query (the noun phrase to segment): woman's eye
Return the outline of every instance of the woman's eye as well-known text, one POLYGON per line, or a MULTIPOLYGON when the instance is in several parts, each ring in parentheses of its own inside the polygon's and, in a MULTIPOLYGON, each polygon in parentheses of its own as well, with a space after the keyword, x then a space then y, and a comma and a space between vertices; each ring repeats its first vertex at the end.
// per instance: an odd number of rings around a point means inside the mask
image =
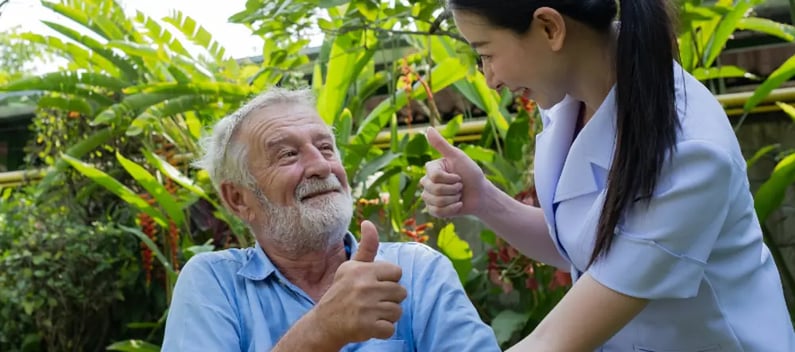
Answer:
POLYGON ((483 68, 484 63, 491 59, 491 56, 489 55, 482 55, 478 54, 476 59, 477 63, 478 69, 482 70, 483 68))

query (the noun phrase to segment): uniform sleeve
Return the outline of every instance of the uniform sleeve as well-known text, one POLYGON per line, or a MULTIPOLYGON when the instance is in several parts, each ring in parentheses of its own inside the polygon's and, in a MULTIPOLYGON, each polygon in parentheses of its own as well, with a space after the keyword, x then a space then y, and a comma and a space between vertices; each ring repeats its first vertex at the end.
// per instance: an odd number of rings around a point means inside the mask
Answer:
POLYGON ((600 283, 616 291, 635 297, 650 299, 675 298, 687 298, 696 296, 704 274, 704 269, 726 219, 729 207, 732 179, 737 176, 738 171, 728 153, 706 141, 686 141, 678 144, 672 158, 664 166, 653 197, 650 202, 637 202, 625 215, 616 230, 609 252, 594 263, 589 270, 590 275, 600 283))
POLYGON ((166 322, 164 341, 162 351, 166 352, 175 351, 185 352, 198 351, 229 351, 240 350, 239 331, 238 320, 235 316, 236 308, 232 307, 221 283, 212 269, 210 257, 206 255, 200 254, 188 261, 180 273, 172 296, 172 300, 166 322))
POLYGON ((481 320, 476 310, 469 299, 461 283, 457 274, 448 258, 424 245, 418 245, 419 254, 415 258, 412 289, 414 295, 412 325, 416 351, 501 351, 497 343, 493 330, 481 320))

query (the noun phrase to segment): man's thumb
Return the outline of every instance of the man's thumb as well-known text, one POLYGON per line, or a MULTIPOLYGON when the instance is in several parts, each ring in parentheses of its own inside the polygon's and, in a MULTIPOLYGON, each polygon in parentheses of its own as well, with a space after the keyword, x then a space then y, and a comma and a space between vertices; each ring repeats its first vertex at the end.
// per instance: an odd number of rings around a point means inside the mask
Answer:
POLYGON ((361 223, 361 241, 359 242, 357 252, 353 255, 353 260, 368 262, 373 262, 377 253, 379 242, 378 234, 374 224, 367 220, 366 220, 361 223))
POLYGON ((439 152, 441 153, 442 157, 452 157, 457 156, 461 151, 455 147, 448 142, 435 128, 428 128, 426 133, 426 137, 430 145, 439 152))

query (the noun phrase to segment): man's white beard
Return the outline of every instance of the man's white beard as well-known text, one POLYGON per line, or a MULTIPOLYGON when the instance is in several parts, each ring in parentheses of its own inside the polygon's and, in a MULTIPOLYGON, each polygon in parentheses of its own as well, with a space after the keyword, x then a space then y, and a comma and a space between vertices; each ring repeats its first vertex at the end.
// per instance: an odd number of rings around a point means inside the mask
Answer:
POLYGON ((266 221, 263 235, 269 238, 284 251, 296 255, 300 255, 315 251, 321 251, 341 242, 347 232, 353 213, 352 197, 343 187, 336 176, 332 174, 325 179, 312 178, 303 180, 296 189, 295 199, 296 206, 282 206, 271 203, 259 188, 254 190, 266 213, 266 221), (341 191, 331 193, 301 201, 304 196, 318 192, 332 189, 341 191))

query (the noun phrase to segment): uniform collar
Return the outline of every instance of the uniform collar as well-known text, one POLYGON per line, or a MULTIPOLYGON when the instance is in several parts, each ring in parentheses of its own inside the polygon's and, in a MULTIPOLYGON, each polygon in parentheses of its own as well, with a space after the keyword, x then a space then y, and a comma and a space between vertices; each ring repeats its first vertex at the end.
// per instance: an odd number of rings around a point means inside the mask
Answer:
MULTIPOLYGON (((260 245, 258 241, 255 241, 255 245, 253 251, 249 251, 249 255, 246 262, 236 274, 251 280, 263 280, 278 272, 278 268, 274 265, 260 245)), ((350 249, 349 253, 355 253, 358 248, 358 244, 352 234, 348 231, 343 238, 346 249, 350 249)))
MULTIPOLYGON (((605 187, 606 178, 612 162, 615 147, 616 133, 615 123, 616 115, 615 85, 589 121, 585 125, 571 144, 567 154, 555 192, 554 203, 600 191, 605 187)), ((562 133, 574 136, 575 123, 569 123, 564 126, 567 130, 562 133)), ((576 120, 577 111, 573 115, 553 117, 552 118, 576 120)))

